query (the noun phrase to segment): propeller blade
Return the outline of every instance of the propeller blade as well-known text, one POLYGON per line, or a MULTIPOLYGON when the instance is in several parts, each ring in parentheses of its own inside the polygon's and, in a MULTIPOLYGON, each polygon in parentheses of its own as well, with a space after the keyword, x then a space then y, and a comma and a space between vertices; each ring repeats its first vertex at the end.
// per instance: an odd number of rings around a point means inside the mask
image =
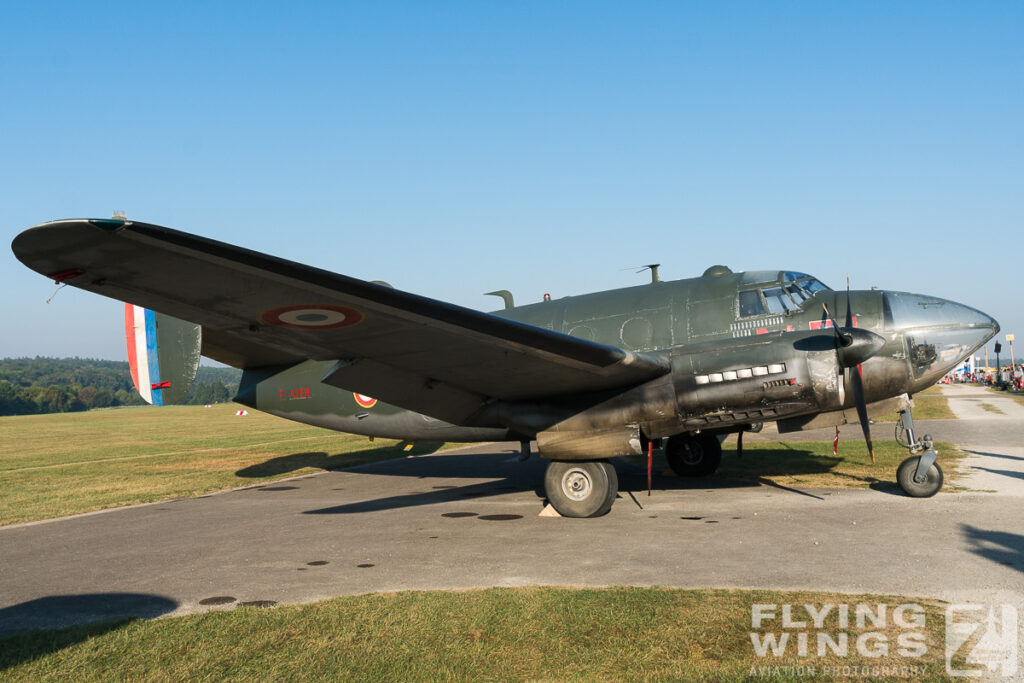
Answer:
POLYGON ((860 365, 850 368, 850 382, 857 412, 860 423, 873 465, 875 460, 870 430, 870 425, 865 402, 862 376, 860 365))
POLYGON ((850 283, 849 275, 847 275, 847 288, 846 315, 845 328, 849 329, 853 327, 853 318, 851 302, 850 283))
POLYGON ((841 328, 824 303, 822 304, 825 312, 831 321, 837 337, 837 356, 840 367, 849 368, 850 385, 859 420, 873 465, 875 461, 869 421, 867 413, 861 364, 880 350, 885 343, 884 337, 868 330, 853 328, 853 318, 849 276, 847 276, 847 291, 845 325, 841 328))
POLYGON ((822 306, 824 311, 829 320, 831 321, 833 330, 841 347, 846 347, 850 345, 853 340, 852 336, 847 333, 846 329, 840 326, 827 307, 827 306, 823 301, 822 306))

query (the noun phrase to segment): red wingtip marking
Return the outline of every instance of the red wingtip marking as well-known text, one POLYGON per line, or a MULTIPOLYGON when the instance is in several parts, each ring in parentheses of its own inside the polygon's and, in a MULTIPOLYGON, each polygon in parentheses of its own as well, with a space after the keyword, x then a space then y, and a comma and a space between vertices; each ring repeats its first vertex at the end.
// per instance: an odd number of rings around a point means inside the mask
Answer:
POLYGON ((68 279, 84 275, 86 271, 82 269, 68 269, 66 270, 58 271, 47 275, 48 278, 53 279, 59 285, 68 279))

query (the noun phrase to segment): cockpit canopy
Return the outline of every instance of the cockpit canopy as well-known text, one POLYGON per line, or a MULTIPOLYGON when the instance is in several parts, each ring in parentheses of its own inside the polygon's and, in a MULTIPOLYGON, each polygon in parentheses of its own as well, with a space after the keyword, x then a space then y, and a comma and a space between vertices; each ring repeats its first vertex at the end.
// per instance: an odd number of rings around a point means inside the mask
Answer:
POLYGON ((781 314, 799 309, 803 303, 817 292, 831 289, 813 277, 804 273, 789 271, 749 271, 741 274, 738 307, 738 314, 740 318, 769 314, 781 314))

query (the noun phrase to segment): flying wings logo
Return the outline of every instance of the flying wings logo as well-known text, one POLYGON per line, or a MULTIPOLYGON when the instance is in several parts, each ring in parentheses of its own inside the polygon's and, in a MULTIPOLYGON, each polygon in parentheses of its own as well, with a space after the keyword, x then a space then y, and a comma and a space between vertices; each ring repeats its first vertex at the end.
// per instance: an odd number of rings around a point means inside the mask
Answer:
POLYGON ((946 607, 946 671, 952 676, 975 677, 994 674, 1004 677, 1015 676, 1018 671, 1018 624, 1016 607, 1008 604, 1000 605, 998 609, 993 605, 962 604, 946 607))
POLYGON ((260 314, 260 321, 270 325, 298 329, 335 329, 352 326, 361 322, 365 317, 363 313, 353 308, 331 304, 307 304, 286 306, 270 309, 260 314))

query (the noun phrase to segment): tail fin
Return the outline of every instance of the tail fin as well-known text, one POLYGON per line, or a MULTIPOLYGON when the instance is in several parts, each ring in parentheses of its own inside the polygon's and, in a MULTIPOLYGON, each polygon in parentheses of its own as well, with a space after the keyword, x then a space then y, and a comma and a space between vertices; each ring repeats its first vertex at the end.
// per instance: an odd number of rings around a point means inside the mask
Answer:
POLYGON ((132 380, 141 397, 152 405, 168 405, 184 402, 188 396, 198 369, 201 345, 201 327, 178 319, 130 304, 125 304, 125 325, 127 348, 132 380))

